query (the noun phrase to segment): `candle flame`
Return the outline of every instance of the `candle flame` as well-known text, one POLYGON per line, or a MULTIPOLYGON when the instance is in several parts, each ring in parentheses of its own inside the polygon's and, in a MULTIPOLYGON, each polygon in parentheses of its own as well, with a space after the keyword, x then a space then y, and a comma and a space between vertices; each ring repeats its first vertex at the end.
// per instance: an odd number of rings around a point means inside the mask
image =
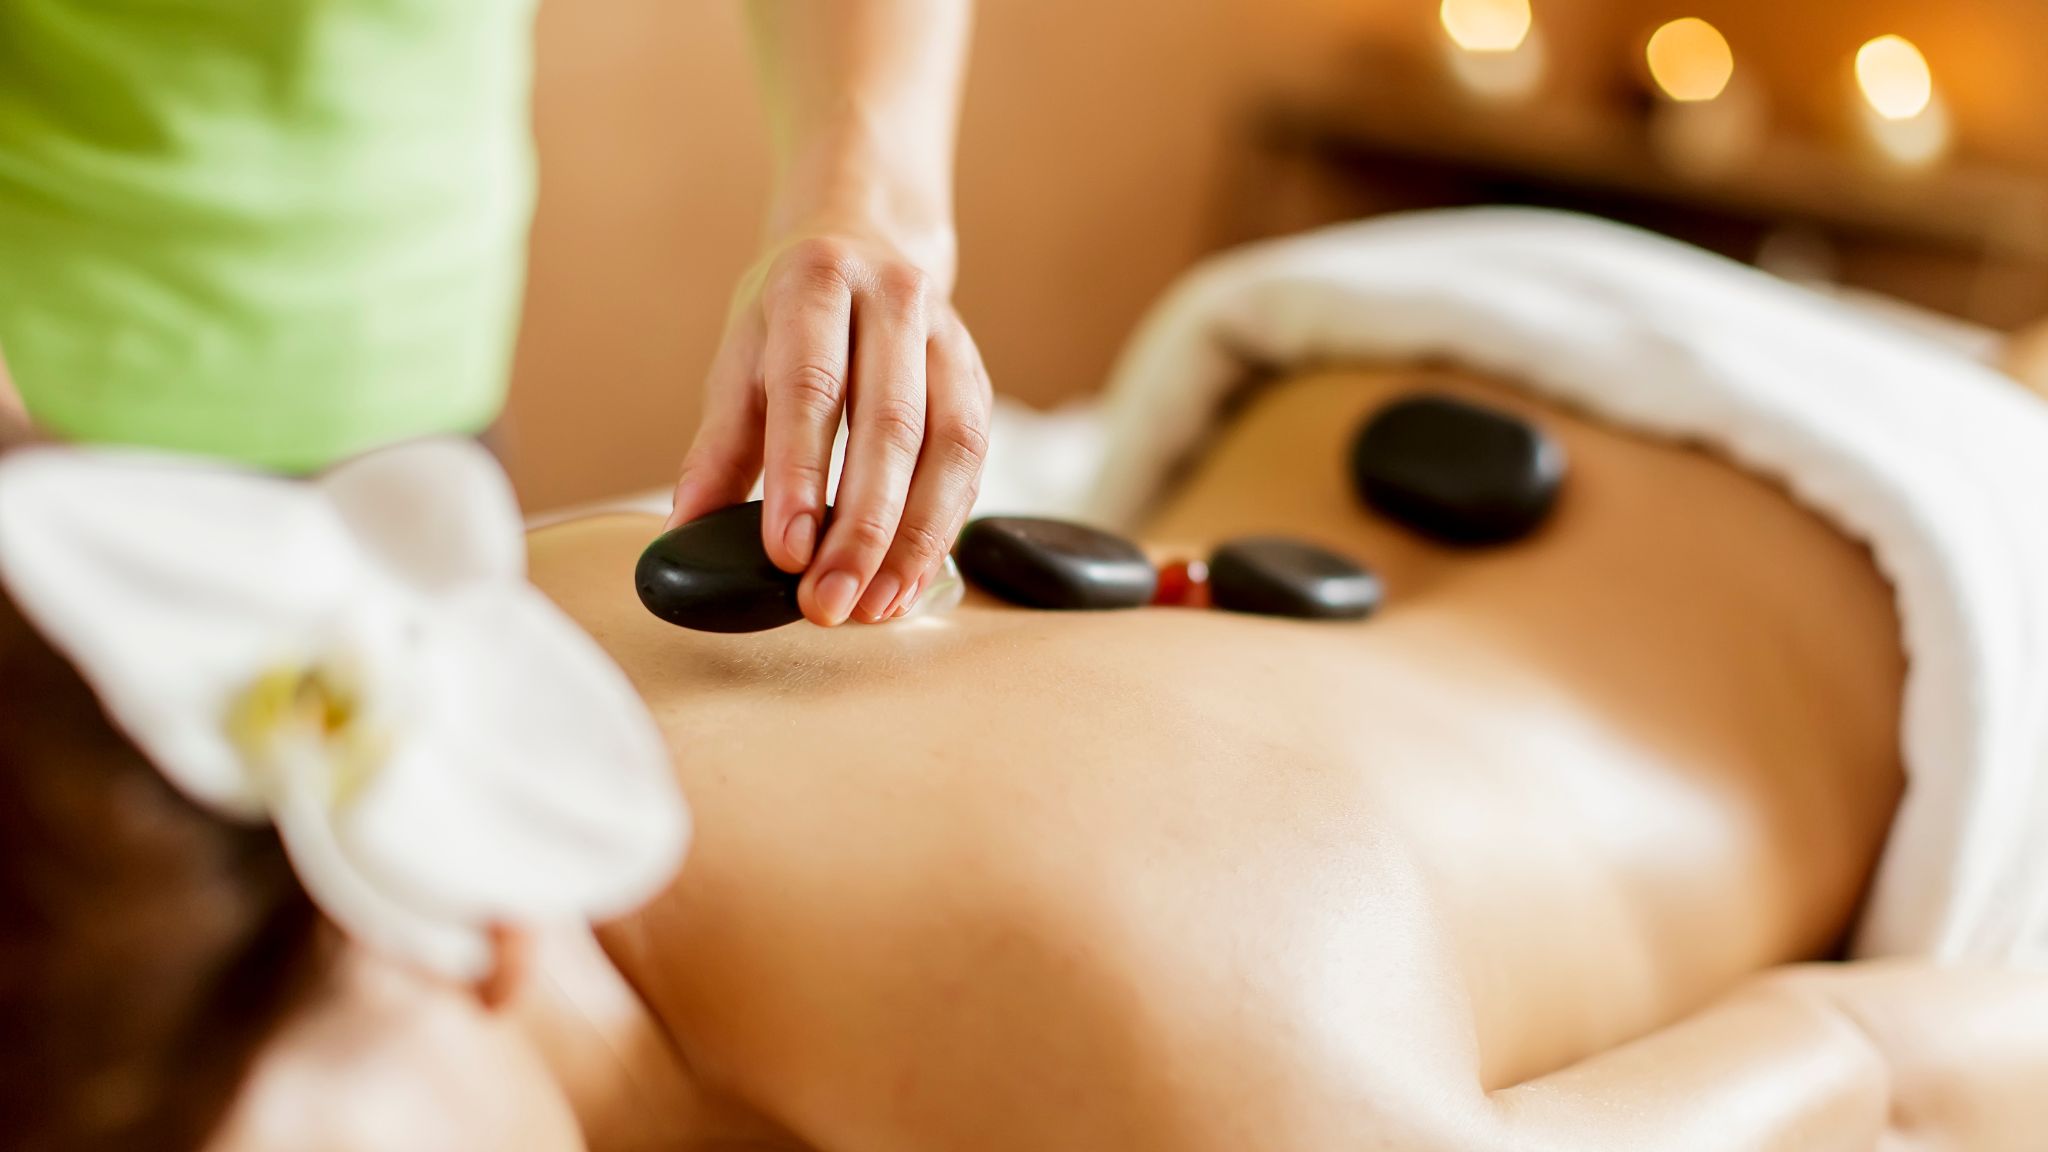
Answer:
POLYGON ((1858 50, 1855 67, 1858 84, 1866 101, 1884 119, 1896 121, 1912 119, 1925 111, 1933 100, 1932 72, 1918 47, 1901 36, 1885 35, 1868 41, 1858 50))
POLYGON ((1732 51, 1725 37, 1712 25, 1704 20, 1688 17, 1666 23, 1654 32, 1647 45, 1648 65, 1653 79, 1665 95, 1678 102, 1705 102, 1720 96, 1732 78, 1734 67, 1732 51))
POLYGON ((1533 21, 1529 0, 1442 0, 1439 17, 1446 32, 1454 43, 1468 51, 1505 53, 1517 50, 1529 34, 1533 21))

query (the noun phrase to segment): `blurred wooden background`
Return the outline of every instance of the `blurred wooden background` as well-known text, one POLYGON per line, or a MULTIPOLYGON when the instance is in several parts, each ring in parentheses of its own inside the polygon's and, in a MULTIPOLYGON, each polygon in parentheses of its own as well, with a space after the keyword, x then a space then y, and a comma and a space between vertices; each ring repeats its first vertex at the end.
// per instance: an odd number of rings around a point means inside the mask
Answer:
MULTIPOLYGON (((1436 0, 981 0, 961 146, 959 205, 963 263, 958 299, 1001 390, 1043 404, 1095 388, 1133 321, 1171 278, 1217 241, 1222 185, 1246 106, 1266 90, 1335 76, 1356 60, 1360 42, 1430 53, 1438 36, 1436 0)), ((715 346, 731 283, 752 255, 767 166, 738 0, 550 0, 539 17, 536 128, 542 155, 542 195, 507 438, 515 478, 530 509, 542 509, 668 481, 694 428, 699 380, 715 346)), ((1859 44, 1876 34, 1902 33, 1923 48, 1956 124, 1958 157, 2047 175, 2048 3, 2026 0, 1533 0, 1552 60, 1544 100, 1601 99, 1633 73, 1643 37, 1661 21, 1690 14, 1714 21, 1733 44, 1738 64, 1768 89, 1776 125, 1823 140, 1847 135, 1846 66, 1859 44)))

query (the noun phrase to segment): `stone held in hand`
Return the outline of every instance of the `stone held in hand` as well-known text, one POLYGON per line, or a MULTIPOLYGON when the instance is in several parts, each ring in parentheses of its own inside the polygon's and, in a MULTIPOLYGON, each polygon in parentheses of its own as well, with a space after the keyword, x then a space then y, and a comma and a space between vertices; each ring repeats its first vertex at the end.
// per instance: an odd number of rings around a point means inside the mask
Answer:
POLYGON ((1279 537, 1247 537, 1226 542, 1213 553, 1208 563, 1208 594, 1215 607, 1235 612, 1309 619, 1338 620, 1365 618, 1377 608, 1382 598, 1382 584, 1375 574, 1345 556, 1309 542, 1279 537))
POLYGON ((1028 607, 1069 610, 1097 610, 1139 607, 1151 601, 1158 576, 1147 558, 1130 540, 1073 522, 1031 517, 987 517, 970 522, 962 533, 954 554, 964 576, 977 586, 1006 601, 1028 607))
POLYGON ((1537 529, 1554 507, 1567 467, 1563 447, 1536 425, 1513 414, 1441 394, 1421 393, 1398 399, 1379 410, 1363 426, 1353 444, 1350 463, 1357 493, 1369 506, 1425 536, 1453 545, 1501 544, 1518 539, 1537 529))
POLYGON ((748 633, 778 628, 803 618, 796 596, 802 573, 784 573, 768 556, 762 541, 762 503, 754 500, 715 511, 664 533, 645 548, 636 566, 635 583, 642 604, 657 617, 684 628, 715 633, 748 633))

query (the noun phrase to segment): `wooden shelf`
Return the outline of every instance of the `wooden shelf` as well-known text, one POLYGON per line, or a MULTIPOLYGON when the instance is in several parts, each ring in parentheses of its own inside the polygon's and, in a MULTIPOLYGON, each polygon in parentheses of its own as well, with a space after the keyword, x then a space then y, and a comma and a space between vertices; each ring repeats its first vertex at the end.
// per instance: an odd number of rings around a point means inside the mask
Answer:
POLYGON ((1373 191, 1397 204, 1508 201, 1586 210, 1667 231, 1746 259, 1754 256, 1760 238, 1790 228, 1808 230, 1867 265, 1889 261, 1887 275, 1906 283, 1877 285, 1920 304, 2006 327, 2048 311, 2048 183, 2022 173, 1952 162, 1913 172, 1852 151, 1781 136, 1763 140, 1743 163, 1711 177, 1683 172, 1666 163, 1654 146, 1647 109, 1536 103, 1506 107, 1482 103, 1446 82, 1359 77, 1313 92, 1274 93, 1256 104, 1249 119, 1250 153, 1237 177, 1231 229, 1258 235, 1255 202, 1281 165, 1305 164, 1327 180, 1373 191))

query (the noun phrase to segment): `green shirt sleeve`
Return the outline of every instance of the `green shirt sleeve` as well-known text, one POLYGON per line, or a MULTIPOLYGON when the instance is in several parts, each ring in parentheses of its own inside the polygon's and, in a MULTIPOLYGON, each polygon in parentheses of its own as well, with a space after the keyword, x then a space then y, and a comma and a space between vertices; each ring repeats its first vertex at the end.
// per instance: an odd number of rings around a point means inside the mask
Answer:
POLYGON ((237 459, 268 468, 302 472, 395 438, 481 430, 502 406, 521 293, 534 181, 529 115, 532 0, 6 0, 0 3, 0 346, 36 422, 73 440, 143 444, 237 459))

